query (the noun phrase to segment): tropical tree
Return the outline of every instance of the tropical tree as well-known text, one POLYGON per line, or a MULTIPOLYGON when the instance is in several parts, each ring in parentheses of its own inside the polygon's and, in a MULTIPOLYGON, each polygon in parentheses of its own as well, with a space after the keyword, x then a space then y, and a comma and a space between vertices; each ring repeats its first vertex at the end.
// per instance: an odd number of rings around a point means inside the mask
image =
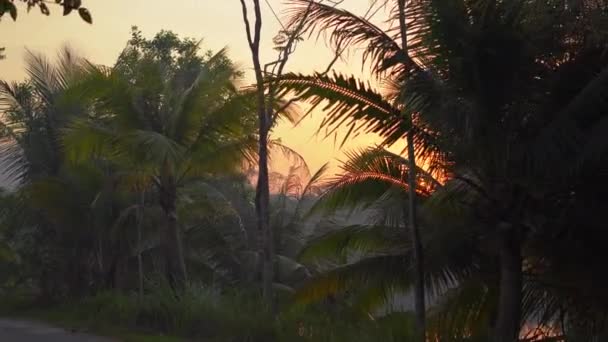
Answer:
MULTIPOLYGON (((413 240, 402 228, 409 224, 408 211, 404 209, 402 203, 409 193, 409 161, 384 149, 373 148, 347 154, 349 158, 341 167, 341 173, 330 179, 324 184, 323 191, 312 210, 335 214, 346 209, 351 213, 358 213, 356 222, 331 226, 314 234, 300 256, 303 260, 320 266, 319 274, 299 290, 299 300, 309 301, 349 292, 354 298, 353 305, 365 313, 374 315, 380 306, 390 304, 395 295, 405 293, 415 285, 416 273, 413 240)), ((432 254, 423 267, 430 269, 423 280, 433 296, 439 295, 475 269, 476 250, 470 247, 470 240, 464 238, 454 243, 451 249, 434 249, 432 245, 447 242, 448 236, 439 236, 432 221, 424 215, 422 225, 427 232, 422 235, 432 254)), ((422 205, 429 201, 431 194, 443 185, 426 171, 419 169, 417 173, 417 202, 422 205)))
MULTIPOLYGON (((55 220, 51 212, 43 210, 35 204, 46 200, 53 201, 53 196, 48 196, 51 189, 63 182, 74 183, 84 178, 67 179, 74 176, 72 167, 66 165, 63 150, 60 143, 60 132, 73 118, 86 115, 86 109, 74 92, 79 81, 86 73, 83 59, 74 54, 70 49, 65 49, 60 52, 56 63, 52 63, 44 56, 29 52, 26 58, 28 79, 25 83, 13 83, 1 82, 0 87, 0 106, 3 113, 1 125, 1 148, 3 172, 10 182, 17 186, 16 193, 10 196, 16 201, 13 209, 3 215, 3 222, 9 226, 12 235, 17 237, 20 246, 29 245, 31 250, 23 255, 24 248, 19 248, 20 256, 35 268, 25 272, 39 280, 43 298, 53 296, 52 288, 68 279, 65 270, 78 268, 70 267, 70 263, 85 261, 78 258, 66 258, 64 262, 53 263, 70 249, 77 251, 84 251, 73 244, 83 232, 68 229, 65 221, 55 220)), ((79 209, 71 208, 76 212, 83 212, 79 209)), ((77 188, 70 188, 76 192, 77 188)))
POLYGON ((420 243, 415 203, 417 159, 427 160, 433 153, 432 145, 424 128, 414 125, 414 112, 405 109, 401 96, 401 89, 406 75, 419 74, 421 69, 410 56, 410 49, 408 45, 409 29, 406 16, 406 9, 411 5, 406 1, 374 1, 365 16, 359 16, 321 1, 297 1, 292 1, 293 11, 289 25, 297 25, 306 12, 303 26, 304 31, 324 33, 329 32, 329 39, 334 49, 339 53, 347 47, 360 45, 364 47, 363 62, 370 64, 372 72, 378 79, 388 77, 393 93, 388 96, 383 96, 355 78, 338 75, 315 74, 311 80, 305 76, 292 74, 279 78, 283 91, 294 91, 297 99, 311 101, 315 107, 321 102, 314 95, 320 95, 319 91, 323 91, 326 99, 330 99, 327 119, 321 124, 333 131, 343 125, 350 127, 344 139, 361 129, 380 134, 389 145, 403 138, 407 141, 408 161, 410 165, 410 193, 407 197, 407 206, 409 223, 407 228, 413 236, 417 271, 415 293, 418 340, 425 341, 425 306, 423 258, 423 247, 420 243), (387 31, 373 24, 370 19, 380 9, 375 7, 389 6, 391 11, 387 31))
POLYGON ((182 287, 187 278, 177 213, 177 190, 195 177, 221 172, 237 171, 245 158, 252 158, 252 145, 255 141, 255 130, 252 125, 250 95, 238 92, 235 82, 240 75, 223 50, 215 54, 198 55, 199 44, 191 40, 180 40, 171 32, 162 32, 150 41, 142 39, 138 31, 134 29, 132 40, 112 69, 91 66, 91 76, 80 86, 95 108, 96 116, 83 120, 75 120, 65 132, 64 142, 72 159, 87 158, 96 155, 113 160, 123 167, 130 167, 144 179, 144 184, 153 185, 158 193, 158 202, 164 213, 164 221, 161 233, 161 240, 165 258, 167 277, 174 286, 182 287))
MULTIPOLYGON (((599 25, 605 5, 589 1, 532 3, 524 2, 473 1, 447 2, 437 0, 411 3, 405 10, 409 29, 408 37, 410 58, 403 54, 394 37, 364 19, 344 11, 318 5, 310 20, 309 30, 331 30, 330 41, 336 45, 340 43, 365 44, 363 57, 376 72, 384 71, 398 88, 392 93, 407 113, 413 113, 415 127, 420 137, 419 151, 431 152, 432 164, 443 164, 458 186, 446 187, 475 198, 463 200, 486 228, 484 235, 495 238, 500 268, 500 281, 494 337, 496 341, 516 340, 521 324, 523 247, 529 238, 529 222, 537 215, 530 206, 540 194, 568 193, 573 177, 590 158, 601 158, 603 147, 594 136, 601 124, 605 110, 603 102, 598 102, 604 91, 604 61, 599 52, 606 39, 601 33, 588 29, 599 25), (577 82, 566 81, 567 75, 577 75, 577 82)), ((406 116, 392 114, 377 95, 352 78, 290 75, 284 79, 284 91, 295 91, 299 97, 316 105, 328 100, 326 127, 346 122, 351 130, 364 129, 384 135, 389 144, 411 129, 406 116)), ((301 14, 308 1, 295 1, 294 18, 301 14)), ((395 18, 402 14, 398 8, 395 18)))

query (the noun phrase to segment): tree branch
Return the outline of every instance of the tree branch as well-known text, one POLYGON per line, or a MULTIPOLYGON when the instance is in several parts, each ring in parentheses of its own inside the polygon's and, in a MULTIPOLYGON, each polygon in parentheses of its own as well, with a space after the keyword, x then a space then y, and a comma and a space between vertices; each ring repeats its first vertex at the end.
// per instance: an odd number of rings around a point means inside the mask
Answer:
POLYGON ((250 21, 249 23, 247 7, 245 3, 245 0, 240 0, 240 1, 242 8, 243 22, 244 20, 248 43, 251 49, 252 47, 253 49, 253 40, 251 34, 250 21))

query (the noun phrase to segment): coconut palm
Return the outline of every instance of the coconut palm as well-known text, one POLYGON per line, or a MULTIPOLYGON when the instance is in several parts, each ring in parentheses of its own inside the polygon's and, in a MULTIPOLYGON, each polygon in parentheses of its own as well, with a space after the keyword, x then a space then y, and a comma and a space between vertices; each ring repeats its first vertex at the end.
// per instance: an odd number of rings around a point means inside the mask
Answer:
MULTIPOLYGON (((354 305, 368 314, 377 315, 379 306, 391 304, 396 295, 406 293, 414 284, 415 274, 412 238, 401 229, 408 224, 408 211, 403 209, 402 201, 409 194, 408 175, 408 160, 382 149, 375 148, 349 153, 349 158, 342 166, 342 172, 327 182, 324 191, 312 211, 338 213, 345 208, 356 214, 358 221, 346 225, 333 223, 326 231, 315 232, 300 257, 309 263, 321 265, 317 275, 300 289, 298 295, 300 300, 309 301, 346 293, 354 297, 354 305)), ((479 274, 479 251, 473 244, 473 230, 461 231, 459 239, 454 239, 455 231, 443 230, 424 207, 428 205, 432 192, 444 186, 423 169, 417 172, 419 186, 417 192, 423 230, 422 240, 428 245, 429 256, 425 260, 425 286, 430 292, 428 297, 433 299, 457 284, 468 280, 473 273, 479 274), (451 241, 449 249, 446 242, 451 241)))
POLYGON ((60 131, 72 118, 85 115, 87 111, 74 92, 77 83, 86 72, 83 60, 68 48, 61 50, 55 63, 51 62, 46 56, 28 51, 26 57, 27 82, 21 83, 0 82, 0 108, 2 115, 0 122, 0 148, 2 171, 6 177, 22 193, 13 196, 16 200, 22 202, 10 213, 9 218, 16 218, 15 225, 10 225, 20 229, 36 247, 39 253, 30 253, 28 260, 36 267, 30 271, 40 283, 43 298, 52 295, 51 288, 64 273, 51 271, 53 257, 63 253, 57 226, 43 215, 30 207, 27 194, 24 188, 47 179, 62 177, 64 157, 60 142, 60 131))
POLYGON ((129 60, 109 70, 91 66, 91 77, 81 86, 96 107, 97 115, 90 119, 74 121, 65 132, 64 142, 71 157, 78 159, 96 154, 115 161, 124 167, 131 167, 151 183, 159 193, 159 204, 165 214, 162 232, 162 239, 168 278, 174 285, 181 286, 186 280, 186 271, 177 218, 177 189, 194 177, 220 172, 230 172, 238 170, 244 158, 249 157, 255 142, 253 124, 250 97, 239 93, 234 82, 239 73, 227 58, 223 50, 203 61, 198 67, 173 65, 165 65, 163 61, 141 58, 135 62, 129 60))
MULTIPOLYGON (((500 264, 500 281, 494 341, 511 341, 516 338, 521 324, 522 280, 522 246, 529 236, 529 221, 533 221, 530 204, 546 195, 567 194, 580 165, 602 157, 604 143, 599 138, 605 105, 601 99, 605 93, 605 62, 600 51, 607 38, 602 33, 589 27, 601 27, 604 4, 586 1, 562 2, 453 1, 413 1, 405 12, 410 23, 408 40, 412 62, 398 53, 393 37, 364 20, 343 11, 318 6, 318 12, 311 20, 310 29, 332 30, 332 42, 366 43, 365 56, 375 71, 389 68, 387 72, 398 86, 397 98, 407 111, 417 115, 415 122, 440 154, 443 163, 459 186, 449 187, 467 194, 476 194, 473 201, 465 201, 486 228, 485 234, 495 237, 500 264)), ((388 137, 397 137, 404 134, 394 127, 409 127, 403 117, 389 114, 368 90, 351 78, 291 75, 285 81, 285 90, 294 91, 303 99, 319 103, 329 101, 327 126, 348 122, 353 128, 364 127, 388 137)), ((295 1, 302 6, 305 1, 295 1)))
POLYGON ((413 78, 426 77, 422 69, 410 56, 411 48, 408 44, 409 29, 405 13, 407 8, 408 16, 411 6, 405 0, 387 1, 374 1, 368 13, 362 17, 336 7, 313 1, 296 0, 291 2, 293 10, 291 22, 292 26, 305 16, 304 31, 324 33, 329 33, 329 41, 339 55, 346 47, 359 46, 364 47, 363 63, 369 65, 373 74, 378 78, 391 77, 394 93, 384 96, 353 77, 319 74, 309 77, 293 74, 283 77, 278 81, 281 85, 283 92, 293 92, 298 99, 309 101, 316 107, 324 99, 329 101, 326 111, 327 117, 322 124, 332 132, 339 127, 346 126, 350 128, 344 139, 360 130, 379 134, 388 145, 403 139, 407 141, 408 162, 410 163, 410 193, 407 197, 408 217, 409 221, 408 228, 413 236, 417 270, 417 285, 415 289, 418 341, 424 341, 425 321, 425 307, 423 279, 423 247, 420 243, 415 203, 417 159, 427 159, 436 152, 432 142, 432 135, 416 117, 416 113, 405 109, 401 93, 403 80, 408 77, 413 78), (384 30, 371 22, 369 15, 377 12, 375 5, 392 7, 388 30, 384 30))
MULTIPOLYGON (((356 309, 375 315, 384 315, 377 308, 395 302, 395 294, 407 291, 412 283, 412 274, 400 272, 402 263, 412 264, 411 241, 399 228, 408 220, 401 215, 400 200, 407 192, 406 160, 389 152, 373 149, 352 154, 343 167, 343 172, 329 181, 314 210, 334 213, 344 207, 358 214, 359 221, 348 224, 333 224, 314 234, 300 256, 302 261, 315 271, 315 276, 297 291, 299 300, 306 302, 347 294, 356 309)), ((419 184, 435 184, 427 188, 433 192, 420 193, 422 236, 427 248, 425 285, 429 292, 430 301, 428 335, 443 340, 461 340, 474 337, 488 340, 495 317, 499 288, 495 250, 496 240, 474 213, 468 209, 468 203, 478 201, 480 196, 465 181, 454 179, 443 185, 432 181, 430 175, 419 184)), ((568 214, 551 221, 552 235, 540 232, 530 233, 523 256, 526 261, 522 291, 522 339, 532 341, 548 331, 561 336, 586 329, 589 340, 596 334, 603 333, 605 312, 602 308, 603 297, 589 281, 599 270, 590 262, 588 271, 578 271, 565 265, 579 265, 585 261, 584 253, 594 253, 599 261, 605 259, 601 248, 594 248, 593 240, 603 241, 603 234, 595 222, 599 222, 597 208, 584 211, 579 206, 567 209, 568 214), (594 303, 574 293, 593 293, 594 303), (575 222, 569 219, 582 214, 586 218, 575 222), (583 328, 581 322, 595 322, 583 328), (583 228, 571 231, 572 226, 583 228), (565 256, 564 250, 572 251, 565 256), (569 237, 562 240, 563 233, 569 237)), ((581 194, 579 200, 590 204, 582 196, 590 187, 584 185, 576 192, 581 194)), ((596 201, 595 206, 604 208, 604 201, 596 201)))
MULTIPOLYGON (((114 67, 109 69, 90 65, 90 77, 82 83, 80 89, 94 109, 94 115, 85 120, 75 120, 65 132, 64 142, 71 157, 76 160, 98 155, 143 177, 144 184, 153 186, 159 194, 158 202, 164 213, 164 227, 161 234, 168 278, 172 284, 181 286, 187 278, 177 216, 178 189, 194 181, 213 175, 239 173, 245 163, 251 163, 254 159, 257 134, 255 114, 255 93, 249 89, 239 90, 238 83, 241 73, 223 51, 198 55, 199 43, 188 39, 181 40, 171 32, 161 32, 152 40, 143 39, 138 31, 134 30, 132 39, 114 67)), ((275 106, 283 108, 278 118, 294 119, 292 108, 278 102, 275 106)), ((269 141, 270 146, 293 157, 298 157, 296 153, 274 141, 269 141)))
POLYGON ((59 144, 61 128, 74 116, 83 115, 85 111, 72 91, 82 75, 86 72, 83 59, 78 56, 69 48, 64 48, 58 55, 57 63, 52 63, 46 56, 27 51, 26 58, 27 82, 23 83, 0 81, 0 108, 2 112, 0 136, 2 149, 3 174, 14 182, 22 184, 39 177, 57 174, 63 158, 59 144))

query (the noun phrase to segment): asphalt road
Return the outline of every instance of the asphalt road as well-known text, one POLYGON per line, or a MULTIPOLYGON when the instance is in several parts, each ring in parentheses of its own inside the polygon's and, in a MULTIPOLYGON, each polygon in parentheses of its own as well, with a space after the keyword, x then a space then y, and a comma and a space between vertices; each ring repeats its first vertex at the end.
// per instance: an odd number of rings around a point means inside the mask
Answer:
POLYGON ((34 322, 14 320, 4 319, 0 319, 0 342, 116 342, 110 339, 98 337, 80 333, 75 333, 40 323, 34 322))

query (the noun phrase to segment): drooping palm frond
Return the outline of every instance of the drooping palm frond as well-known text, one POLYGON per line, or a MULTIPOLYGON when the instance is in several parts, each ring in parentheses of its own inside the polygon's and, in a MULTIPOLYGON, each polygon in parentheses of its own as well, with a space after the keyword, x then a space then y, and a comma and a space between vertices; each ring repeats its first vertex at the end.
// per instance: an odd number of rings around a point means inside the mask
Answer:
MULTIPOLYGON (((348 207, 368 207, 380 200, 384 201, 391 200, 399 202, 404 201, 408 193, 408 170, 409 164, 407 160, 383 149, 373 148, 347 153, 348 160, 341 165, 342 172, 336 176, 326 181, 324 185, 325 189, 321 196, 312 209, 312 212, 319 211, 333 211, 348 207)), ((420 168, 417 172, 418 181, 417 194, 423 198, 428 197, 434 189, 441 185, 428 173, 420 168)))
POLYGON ((483 280, 471 278, 464 281, 444 292, 437 302, 436 306, 429 310, 429 335, 440 340, 454 340, 458 341, 470 338, 487 338, 489 332, 488 328, 491 324, 491 316, 495 309, 496 297, 496 289, 488 286, 483 280))
POLYGON ((288 13, 290 25, 295 25, 301 22, 301 18, 305 18, 302 32, 321 35, 329 32, 330 42, 333 48, 339 52, 347 48, 357 46, 364 48, 363 57, 363 63, 369 63, 375 75, 379 75, 388 70, 395 67, 401 68, 405 65, 408 70, 418 68, 415 62, 406 55, 398 42, 400 38, 398 35, 391 35, 365 18, 331 5, 314 1, 302 0, 290 0, 288 13), (304 13, 309 13, 305 17, 304 13))
POLYGON ((318 261, 332 261, 344 263, 354 256, 367 254, 386 253, 406 249, 407 245, 404 239, 403 235, 406 231, 393 227, 366 225, 354 225, 352 226, 346 226, 318 237, 314 237, 308 241, 307 246, 300 252, 299 259, 307 263, 318 261))
MULTIPOLYGON (((366 310, 389 304, 396 294, 406 294, 412 284, 413 276, 411 245, 406 231, 397 227, 383 227, 371 226, 334 227, 333 231, 312 240, 301 256, 320 266, 320 273, 311 278, 299 291, 297 295, 301 302, 313 302, 331 295, 348 293, 356 298, 362 294, 361 303, 366 310)), ((427 248, 425 262, 425 286, 428 290, 428 300, 435 303, 460 284, 465 283, 476 275, 480 275, 480 255, 471 238, 456 239, 450 234, 442 235, 440 230, 434 234, 426 232, 423 238, 426 246, 444 246, 452 242, 450 247, 427 248)))
POLYGON ((309 167, 304 157, 299 152, 283 143, 280 138, 278 139, 271 139, 268 143, 268 147, 270 151, 269 159, 271 163, 275 160, 281 160, 281 158, 285 158, 291 166, 291 170, 297 173, 298 177, 305 179, 311 177, 309 167))
MULTIPOLYGON (((326 136, 333 134, 340 128, 344 127, 348 129, 343 138, 343 143, 353 135, 360 133, 373 133, 383 137, 385 145, 390 145, 404 138, 412 130, 414 134, 414 139, 419 156, 424 158, 437 151, 436 138, 429 130, 421 126, 412 127, 405 118, 401 105, 395 106, 389 102, 379 93, 355 78, 336 74, 330 76, 319 74, 308 76, 293 74, 286 74, 276 81, 279 96, 291 94, 300 100, 308 102, 311 106, 309 113, 316 108, 321 108, 326 115, 321 124, 321 128, 326 128, 326 136)), ((412 111, 420 108, 412 102, 412 111)))
POLYGON ((235 115, 243 117, 252 113, 247 106, 248 98, 238 95, 234 85, 234 79, 237 72, 232 65, 222 64, 222 67, 216 67, 219 61, 227 59, 226 49, 222 49, 214 55, 202 65, 195 79, 183 93, 177 95, 177 99, 169 119, 169 126, 167 130, 169 135, 185 139, 182 143, 189 144, 201 133, 196 129, 206 130, 213 128, 218 130, 225 129, 234 129, 235 115), (200 120, 223 120, 223 122, 209 122, 201 124, 200 120), (225 123, 232 123, 232 126, 226 127, 225 123), (236 106, 241 106, 239 111, 236 106))
POLYGON ((302 303, 306 303, 318 301, 333 295, 357 288, 367 288, 377 286, 387 288, 389 293, 395 289, 407 289, 408 277, 405 271, 408 267, 407 260, 403 255, 379 255, 381 256, 370 257, 354 263, 337 267, 314 277, 297 290, 296 300, 302 303))
POLYGON ((363 125, 355 121, 364 119, 370 121, 369 126, 376 125, 368 130, 379 133, 379 129, 386 128, 380 126, 385 124, 390 127, 391 116, 398 116, 399 112, 378 93, 362 82, 354 78, 336 74, 329 76, 318 74, 307 76, 296 74, 286 74, 275 81, 278 89, 278 96, 283 96, 291 92, 299 99, 309 102, 314 108, 319 106, 327 100, 327 104, 324 108, 328 113, 329 117, 325 119, 326 125, 334 128, 348 121, 348 126, 363 125))
POLYGON ((64 49, 55 63, 51 63, 45 56, 28 51, 26 62, 29 79, 26 83, 18 84, 9 84, 3 81, 0 85, 0 106, 2 110, 1 128, 3 155, 6 164, 3 169, 12 179, 22 183, 34 177, 46 174, 56 175, 62 158, 59 137, 61 128, 71 118, 82 114, 84 110, 80 102, 70 94, 79 80, 86 72, 83 66, 84 60, 76 55, 70 49, 64 49))
POLYGON ((543 175, 551 175, 551 170, 559 164, 563 165, 563 160, 577 161, 572 165, 579 166, 583 163, 605 155, 607 146, 605 136, 607 121, 605 113, 608 107, 605 95, 608 90, 608 68, 604 68, 589 80, 556 115, 556 119, 544 128, 536 138, 529 159, 535 170, 543 169, 543 175), (594 128, 589 129, 590 125, 594 128))
POLYGON ((150 123, 146 123, 146 118, 139 111, 137 100, 137 89, 124 79, 118 71, 112 68, 108 68, 92 64, 88 64, 87 68, 89 75, 79 83, 78 87, 84 100, 93 104, 99 116, 100 121, 106 123, 111 120, 116 125, 124 129, 135 128, 150 127, 150 123))
MULTIPOLYGON (((257 135, 243 135, 245 136, 231 138, 227 140, 196 144, 189 150, 181 164, 177 169, 180 181, 199 177, 204 177, 221 174, 234 176, 245 170, 251 170, 252 166, 257 164, 258 143, 258 139, 257 135)), ((306 165, 301 156, 290 149, 275 141, 270 141, 269 144, 275 151, 286 154, 289 159, 306 165)))

